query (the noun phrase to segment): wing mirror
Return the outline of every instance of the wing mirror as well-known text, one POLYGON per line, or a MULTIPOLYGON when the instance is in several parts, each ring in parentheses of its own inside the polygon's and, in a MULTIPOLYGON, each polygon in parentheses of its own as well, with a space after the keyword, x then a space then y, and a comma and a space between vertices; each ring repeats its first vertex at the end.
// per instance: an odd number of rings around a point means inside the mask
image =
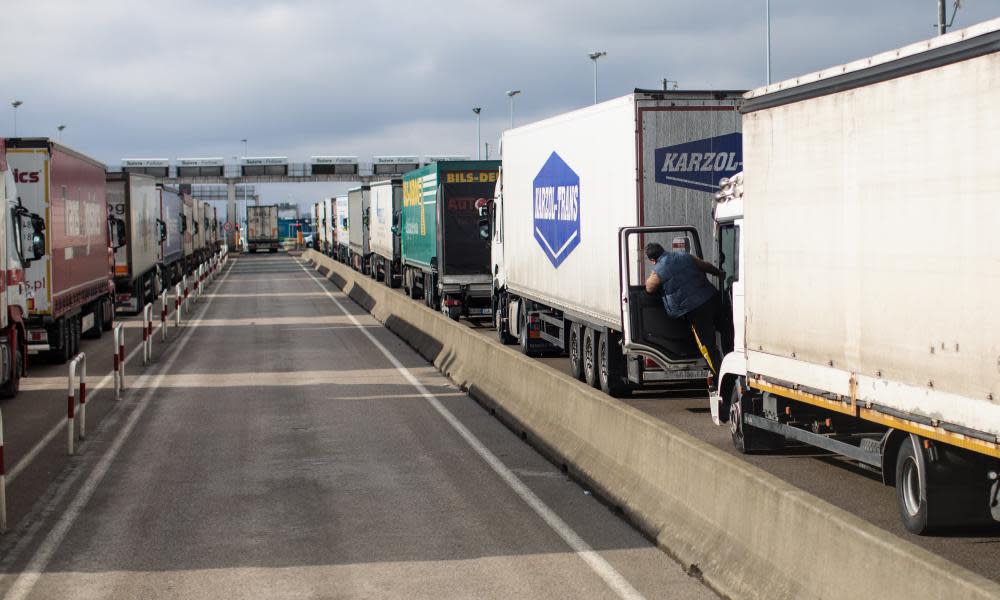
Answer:
POLYGON ((116 228, 117 244, 115 245, 115 249, 121 248, 125 246, 127 242, 127 238, 126 225, 124 219, 117 219, 115 224, 116 228))
POLYGON ((45 249, 46 245, 45 238, 45 222, 43 218, 36 214, 32 213, 30 219, 33 231, 32 240, 32 248, 33 260, 40 260, 45 254, 45 249))
POLYGON ((160 242, 162 243, 166 241, 167 237, 167 230, 166 223, 160 219, 156 219, 159 232, 160 242))

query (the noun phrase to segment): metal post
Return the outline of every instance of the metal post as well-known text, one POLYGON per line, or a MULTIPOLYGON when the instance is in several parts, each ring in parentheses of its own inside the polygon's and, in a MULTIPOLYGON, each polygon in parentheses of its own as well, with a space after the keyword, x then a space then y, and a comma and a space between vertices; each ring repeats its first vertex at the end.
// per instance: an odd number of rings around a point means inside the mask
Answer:
POLYGON ((71 457, 74 453, 75 434, 74 436, 75 407, 75 383, 74 379, 76 363, 74 358, 68 365, 68 390, 67 417, 66 425, 67 431, 67 445, 68 453, 71 457))
POLYGON ((79 437, 81 440, 85 439, 86 433, 86 354, 81 352, 76 356, 74 360, 79 360, 80 368, 80 383, 79 388, 80 402, 79 421, 80 419, 79 430, 79 437))
POLYGON ((771 37, 770 10, 769 12, 770 0, 765 0, 766 33, 766 81, 767 85, 770 85, 771 81, 771 60, 770 55, 771 37))
POLYGON ((183 302, 186 303, 189 293, 189 288, 187 282, 186 274, 182 276, 183 292, 183 302))
POLYGON ((119 383, 119 389, 124 390, 126 386, 125 365, 125 346, 124 325, 122 324, 118 324, 115 329, 118 342, 119 383))
POLYGON ((593 87, 593 104, 596 104, 598 100, 598 62, 596 58, 593 61, 594 70, 593 87))
POLYGON ((179 327, 181 323, 181 285, 182 284, 178 283, 175 288, 175 326, 179 327))
POLYGON ((153 308, 153 304, 146 304, 143 309, 143 365, 148 364, 151 359, 152 353, 152 328, 153 308))
POLYGON ((944 35, 947 31, 947 9, 945 0, 938 0, 938 35, 944 35))

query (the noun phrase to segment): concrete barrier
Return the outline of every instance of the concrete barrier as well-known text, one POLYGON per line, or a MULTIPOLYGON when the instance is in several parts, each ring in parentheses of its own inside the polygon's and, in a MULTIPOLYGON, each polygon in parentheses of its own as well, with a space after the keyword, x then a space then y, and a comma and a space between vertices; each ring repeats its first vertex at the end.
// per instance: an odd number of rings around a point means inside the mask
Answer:
POLYGON ((770 474, 597 391, 522 354, 482 336, 330 258, 309 249, 302 257, 329 274, 328 278, 470 394, 526 433, 530 441, 621 509, 636 526, 723 596, 734 598, 878 598, 882 600, 924 598, 999 598, 1000 585, 909 543, 770 474))

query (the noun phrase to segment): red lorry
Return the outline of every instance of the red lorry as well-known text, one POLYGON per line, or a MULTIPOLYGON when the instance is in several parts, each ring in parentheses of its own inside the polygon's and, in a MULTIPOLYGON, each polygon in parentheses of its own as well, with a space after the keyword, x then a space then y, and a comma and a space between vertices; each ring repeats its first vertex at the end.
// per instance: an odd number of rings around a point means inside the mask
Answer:
POLYGON ((112 326, 114 289, 113 280, 113 249, 108 240, 115 239, 119 245, 125 242, 125 227, 117 226, 110 232, 106 200, 106 168, 102 163, 47 138, 7 138, 6 143, 6 159, 15 179, 19 207, 44 219, 44 229, 33 234, 34 242, 44 252, 24 269, 24 285, 28 313, 26 321, 29 353, 45 352, 56 362, 65 362, 78 351, 81 336, 98 337, 112 326))

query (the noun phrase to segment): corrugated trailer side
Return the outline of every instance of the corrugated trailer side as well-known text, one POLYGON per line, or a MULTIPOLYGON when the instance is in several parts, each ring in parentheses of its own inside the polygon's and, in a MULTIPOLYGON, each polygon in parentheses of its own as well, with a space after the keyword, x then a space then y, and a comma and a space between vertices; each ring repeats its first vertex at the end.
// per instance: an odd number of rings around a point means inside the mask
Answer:
POLYGON ((994 145, 1000 134, 1000 54, 991 53, 940 67, 920 70, 844 91, 815 96, 789 94, 785 101, 753 111, 744 116, 747 169, 745 236, 759 241, 746 250, 747 346, 756 351, 748 356, 749 370, 776 376, 800 363, 833 367, 840 375, 837 386, 846 390, 851 374, 857 374, 859 397, 899 411, 1000 436, 1000 313, 995 306, 1000 290, 1000 206, 988 200, 1000 186, 994 145))

